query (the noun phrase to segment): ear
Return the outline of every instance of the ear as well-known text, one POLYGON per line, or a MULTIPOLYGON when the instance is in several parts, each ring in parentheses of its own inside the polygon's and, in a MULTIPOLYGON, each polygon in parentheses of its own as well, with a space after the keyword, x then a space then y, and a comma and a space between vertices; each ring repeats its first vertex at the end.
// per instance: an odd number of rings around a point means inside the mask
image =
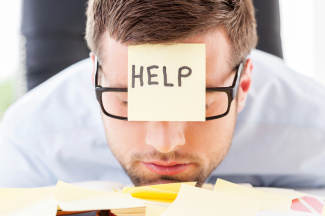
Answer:
POLYGON ((92 85, 94 86, 94 81, 95 69, 95 65, 96 63, 95 60, 96 62, 95 58, 95 54, 92 52, 90 52, 89 55, 92 61, 92 66, 93 64, 91 77, 92 81, 92 85))
POLYGON ((239 113, 244 108, 246 100, 247 95, 251 85, 251 81, 252 75, 253 65, 251 60, 250 58, 246 60, 246 62, 245 67, 240 80, 238 91, 238 98, 237 102, 238 104, 237 109, 237 113, 239 113))

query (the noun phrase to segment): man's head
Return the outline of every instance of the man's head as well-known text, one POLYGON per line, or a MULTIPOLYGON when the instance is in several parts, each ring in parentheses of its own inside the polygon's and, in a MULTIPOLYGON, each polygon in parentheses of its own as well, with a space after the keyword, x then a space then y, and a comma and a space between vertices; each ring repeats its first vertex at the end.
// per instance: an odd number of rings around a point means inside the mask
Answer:
POLYGON ((251 49, 255 47, 257 38, 253 4, 250 0, 219 1, 213 0, 208 1, 198 0, 189 1, 185 0, 168 1, 164 0, 106 0, 89 0, 86 38, 90 49, 99 57, 100 67, 100 85, 104 87, 127 87, 128 74, 127 69, 128 56, 127 45, 132 44, 143 44, 200 43, 206 44, 206 87, 221 87, 230 86, 234 78, 236 66, 241 62, 245 63, 243 74, 240 81, 237 97, 232 101, 229 114, 224 117, 214 120, 202 122, 136 122, 124 121, 108 117, 103 114, 103 121, 108 142, 113 153, 126 171, 135 185, 151 184, 178 181, 197 181, 200 186, 225 156, 231 144, 237 113, 243 108, 246 96, 250 85, 252 65, 250 60, 245 60, 251 49))

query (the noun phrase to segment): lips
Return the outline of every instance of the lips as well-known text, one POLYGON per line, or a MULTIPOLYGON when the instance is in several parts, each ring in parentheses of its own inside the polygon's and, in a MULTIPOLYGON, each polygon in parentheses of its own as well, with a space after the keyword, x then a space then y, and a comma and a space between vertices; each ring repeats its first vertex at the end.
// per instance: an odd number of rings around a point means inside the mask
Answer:
POLYGON ((185 164, 174 162, 165 163, 163 162, 143 162, 144 166, 154 173, 161 175, 176 175, 186 170, 190 165, 190 164, 183 163, 185 164))

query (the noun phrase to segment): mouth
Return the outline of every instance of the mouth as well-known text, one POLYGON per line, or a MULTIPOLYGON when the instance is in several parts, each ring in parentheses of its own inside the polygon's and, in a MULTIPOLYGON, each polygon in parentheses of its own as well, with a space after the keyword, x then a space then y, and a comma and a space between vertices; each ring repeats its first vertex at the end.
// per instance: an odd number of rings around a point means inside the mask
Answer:
POLYGON ((168 163, 164 162, 156 161, 152 161, 154 162, 142 162, 145 167, 151 171, 157 174, 162 175, 175 175, 179 174, 187 169, 192 164, 188 163, 185 163, 169 162, 168 163))

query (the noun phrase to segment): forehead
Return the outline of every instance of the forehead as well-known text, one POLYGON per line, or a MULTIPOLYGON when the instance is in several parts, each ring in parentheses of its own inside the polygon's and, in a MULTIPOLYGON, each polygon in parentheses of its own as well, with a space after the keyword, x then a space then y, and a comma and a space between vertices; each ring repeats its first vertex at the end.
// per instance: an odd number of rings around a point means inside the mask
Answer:
MULTIPOLYGON (((207 86, 213 86, 222 85, 222 83, 233 69, 230 64, 231 56, 231 48, 229 40, 225 32, 221 30, 217 30, 202 36, 198 36, 179 41, 178 43, 202 43, 206 44, 206 80, 207 86)), ((128 65, 128 44, 123 44, 105 34, 101 46, 101 63, 103 75, 106 81, 108 80, 111 87, 127 87, 128 65)))

